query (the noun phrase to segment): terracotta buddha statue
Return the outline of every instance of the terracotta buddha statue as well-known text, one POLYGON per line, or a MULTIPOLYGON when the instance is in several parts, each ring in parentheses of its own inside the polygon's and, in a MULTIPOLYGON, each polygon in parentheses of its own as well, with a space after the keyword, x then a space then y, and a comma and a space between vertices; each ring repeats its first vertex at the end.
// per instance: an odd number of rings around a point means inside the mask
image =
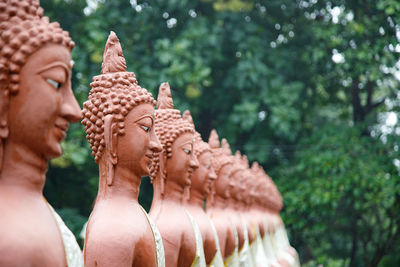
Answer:
POLYGON ((161 237, 144 210, 138 202, 138 195, 141 178, 149 174, 149 165, 153 154, 161 151, 161 145, 154 131, 154 107, 156 103, 150 92, 139 86, 134 73, 126 71, 126 64, 120 43, 115 33, 111 31, 106 44, 104 54, 101 74, 93 78, 88 100, 84 104, 82 123, 85 129, 95 161, 99 166, 99 185, 98 194, 87 226, 85 244, 85 267, 100 266, 108 267, 149 266, 158 267, 165 266, 161 237))
POLYGON ((173 103, 170 88, 168 83, 163 83, 160 87, 158 97, 157 109, 155 113, 155 131, 161 143, 163 148, 162 152, 154 155, 151 168, 151 177, 154 189, 154 193, 153 200, 150 211, 150 215, 160 231, 163 241, 165 252, 166 267, 178 267, 205 266, 203 244, 200 231, 192 216, 185 210, 185 203, 187 200, 187 194, 185 194, 190 188, 193 171, 198 167, 198 162, 194 152, 193 144, 194 140, 194 129, 192 124, 182 118, 179 110, 173 108, 173 103))
POLYGON ((224 147, 220 147, 218 135, 215 129, 210 132, 209 143, 213 156, 212 165, 218 177, 212 187, 211 192, 207 198, 207 214, 211 219, 215 226, 218 236, 221 252, 226 266, 238 266, 238 245, 239 247, 236 228, 232 223, 227 215, 231 211, 228 211, 227 207, 230 196, 230 189, 232 185, 230 180, 230 176, 232 167, 232 160, 229 145, 224 138, 222 142, 224 147))
MULTIPOLYGON (((219 266, 224 267, 224 262, 219 245, 218 236, 213 223, 204 211, 204 202, 210 193, 214 182, 216 178, 216 175, 212 165, 213 157, 209 144, 203 141, 199 133, 195 131, 194 151, 195 155, 198 159, 199 163, 199 167, 194 172, 192 176, 190 191, 190 196, 187 202, 187 210, 193 217, 200 229, 202 235, 204 252, 207 265, 216 267, 219 266)), ((187 120, 194 125, 190 112, 188 110, 183 113, 183 118, 187 120)))
POLYGON ((250 250, 249 241, 249 228, 243 215, 244 208, 243 199, 245 196, 244 192, 246 191, 245 175, 246 167, 244 166, 242 156, 238 150, 233 157, 233 165, 232 176, 233 188, 231 193, 232 197, 230 200, 230 211, 231 218, 235 226, 238 233, 239 239, 239 252, 240 264, 247 266, 247 265, 252 266, 254 265, 250 250))
MULTIPOLYGON (((282 202, 282 198, 276 186, 271 178, 262 170, 261 174, 263 178, 263 192, 261 196, 263 198, 265 222, 266 226, 265 225, 264 243, 269 241, 275 255, 276 259, 281 266, 300 266, 298 255, 295 249, 290 246, 284 225, 279 213, 283 206, 282 202)), ((269 245, 265 245, 266 248, 269 245)))
POLYGON ((242 155, 241 159, 241 163, 243 166, 243 170, 241 174, 242 176, 241 184, 243 184, 241 194, 242 195, 241 200, 237 205, 240 207, 240 215, 245 223, 247 228, 247 236, 250 247, 251 246, 256 237, 256 231, 252 226, 254 223, 253 219, 250 215, 250 210, 252 205, 253 199, 253 191, 254 181, 253 176, 249 168, 249 164, 248 159, 246 155, 242 155))
POLYGON ((81 116, 79 106, 72 92, 71 83, 72 64, 71 53, 74 43, 66 32, 62 30, 57 22, 51 24, 48 17, 43 17, 43 10, 37 0, 25 1, 14 1, 0 0, 0 169, 0 266, 42 266, 47 267, 83 266, 82 254, 74 236, 43 196, 43 192, 49 160, 61 156, 62 152, 60 144, 66 136, 69 122, 78 122, 81 116))
POLYGON ((80 109, 71 88, 71 72, 72 66, 71 53, 74 43, 66 32, 62 30, 57 22, 50 23, 48 17, 43 17, 43 10, 39 5, 39 1, 14 1, 0 0, 0 174, 0 266, 61 266, 83 266, 82 254, 74 236, 43 196, 43 192, 49 160, 61 156, 62 152, 60 143, 65 139, 69 122, 77 122, 80 118, 80 109))
POLYGON ((253 258, 254 266, 278 266, 276 261, 274 262, 270 261, 266 254, 263 242, 264 231, 261 235, 260 227, 264 230, 264 216, 260 212, 257 201, 258 196, 261 185, 259 176, 258 171, 259 166, 257 162, 254 162, 250 170, 249 168, 246 157, 243 157, 244 164, 247 168, 245 178, 246 189, 244 198, 248 200, 244 202, 246 206, 245 213, 245 219, 247 224, 250 229, 253 240, 250 244, 250 251, 253 258))

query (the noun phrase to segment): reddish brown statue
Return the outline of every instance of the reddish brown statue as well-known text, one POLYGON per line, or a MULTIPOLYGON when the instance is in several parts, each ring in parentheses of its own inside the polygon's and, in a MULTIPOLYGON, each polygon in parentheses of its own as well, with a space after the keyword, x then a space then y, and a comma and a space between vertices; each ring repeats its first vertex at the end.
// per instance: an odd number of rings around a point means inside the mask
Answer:
POLYGON ((89 100, 85 102, 83 111, 84 117, 82 122, 87 133, 87 138, 93 151, 93 155, 99 166, 99 189, 93 212, 90 217, 86 233, 85 248, 85 266, 123 267, 134 266, 164 266, 163 252, 161 239, 154 234, 157 230, 153 227, 146 213, 137 201, 141 177, 149 174, 149 165, 152 155, 161 151, 161 146, 154 132, 154 111, 155 101, 150 93, 146 89, 139 87, 134 73, 126 71, 126 66, 119 41, 116 35, 111 31, 105 48, 101 75, 94 77, 89 95, 89 100))
POLYGON ((232 165, 231 154, 228 143, 224 140, 225 146, 221 148, 218 136, 216 130, 212 129, 208 142, 212 150, 213 158, 212 164, 217 176, 216 182, 215 182, 210 195, 207 199, 207 213, 215 225, 218 236, 221 252, 226 266, 238 266, 238 239, 236 229, 227 215, 231 211, 228 211, 227 207, 230 196, 230 192, 232 185, 229 177, 230 177, 232 165))
POLYGON ((60 156, 62 152, 60 144, 65 137, 69 122, 77 122, 80 118, 80 109, 71 89, 71 72, 72 64, 70 53, 74 45, 67 32, 63 31, 58 23, 49 23, 48 17, 42 17, 43 11, 37 0, 25 1, 14 1, 0 0, 0 169, 0 266, 46 266, 50 267, 83 266, 82 255, 74 237, 43 196, 43 192, 49 160, 60 156))
POLYGON ((239 250, 240 264, 253 266, 254 264, 250 253, 249 240, 249 230, 244 217, 242 213, 244 209, 243 203, 244 193, 246 191, 245 174, 246 167, 243 164, 242 158, 238 150, 233 158, 232 181, 233 185, 232 192, 232 197, 229 202, 230 208, 230 216, 236 228, 238 234, 239 240, 239 250))
MULTIPOLYGON (((212 221, 208 217, 204 210, 204 202, 210 193, 214 182, 216 178, 216 174, 212 165, 213 158, 209 144, 203 141, 199 133, 195 132, 194 152, 199 162, 199 167, 194 172, 192 178, 190 192, 190 197, 187 206, 188 211, 194 218, 200 229, 203 241, 203 245, 206 262, 207 265, 218 267, 224 267, 223 258, 219 247, 218 236, 212 221)), ((193 120, 188 110, 183 113, 183 118, 192 123, 194 128, 193 120)))
POLYGON ((179 110, 173 108, 173 103, 170 88, 168 83, 163 83, 159 90, 158 101, 156 113, 155 128, 156 133, 162 144, 163 150, 161 153, 154 156, 151 169, 151 176, 154 187, 154 195, 150 213, 151 218, 154 220, 161 233, 165 250, 166 267, 175 267, 205 266, 204 255, 200 231, 193 219, 187 212, 184 207, 186 192, 190 188, 192 172, 198 167, 198 163, 193 151, 194 131, 193 125, 187 121, 182 119, 179 110))

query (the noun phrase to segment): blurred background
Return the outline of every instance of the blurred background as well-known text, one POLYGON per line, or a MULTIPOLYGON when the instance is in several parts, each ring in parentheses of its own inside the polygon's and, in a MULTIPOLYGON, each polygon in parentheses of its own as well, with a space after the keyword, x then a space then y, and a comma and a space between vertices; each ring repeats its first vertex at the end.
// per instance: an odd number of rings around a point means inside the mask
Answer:
MULTIPOLYGON (((220 136, 228 139, 233 150, 240 150, 247 155, 250 161, 258 160, 274 180, 282 194, 285 206, 281 214, 287 228, 292 245, 298 250, 304 266, 400 266, 400 188, 399 125, 398 118, 400 102, 399 86, 400 74, 400 2, 396 0, 340 0, 334 1, 312 0, 269 0, 261 1, 239 0, 157 0, 151 1, 117 0, 42 0, 41 4, 52 21, 57 21, 69 32, 76 44, 73 53, 75 64, 73 79, 74 92, 81 105, 87 99, 92 77, 100 73, 104 45, 110 30, 115 31, 121 42, 129 71, 135 72, 140 85, 157 95, 159 83, 166 81, 170 83, 175 106, 181 110, 190 109, 197 129, 206 141, 212 128, 216 128, 220 136)), ((77 236, 90 213, 97 192, 98 172, 81 124, 70 125, 68 139, 63 143, 64 155, 51 162, 45 192, 46 196, 77 236)), ((140 201, 148 210, 152 197, 152 187, 146 177, 142 184, 140 201)))

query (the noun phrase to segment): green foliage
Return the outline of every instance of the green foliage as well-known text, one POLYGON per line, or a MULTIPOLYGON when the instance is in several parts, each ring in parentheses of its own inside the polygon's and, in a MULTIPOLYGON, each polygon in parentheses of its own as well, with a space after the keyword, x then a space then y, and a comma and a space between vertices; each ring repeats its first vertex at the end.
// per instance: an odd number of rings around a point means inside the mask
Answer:
POLYGON ((317 258, 317 263, 328 264, 331 260, 350 259, 355 252, 351 266, 360 266, 373 261, 377 248, 382 247, 393 248, 398 240, 399 204, 400 193, 399 180, 399 170, 392 162, 398 157, 398 153, 393 153, 393 143, 388 141, 384 143, 377 138, 372 138, 363 134, 359 127, 350 127, 336 124, 325 126, 309 137, 303 139, 299 146, 300 150, 296 152, 293 168, 281 173, 280 188, 285 198, 284 220, 291 229, 294 240, 302 244, 303 250, 310 250, 317 258), (330 242, 321 244, 321 237, 330 242), (343 235, 348 232, 352 235, 343 235), (330 254, 330 258, 325 257, 330 254))
MULTIPOLYGON (((301 259, 308 266, 378 266, 399 266, 398 250, 400 217, 398 142, 398 124, 393 125, 391 131, 383 131, 385 112, 399 112, 398 97, 398 81, 394 76, 399 67, 398 43, 400 4, 394 0, 342 1, 269 0, 265 1, 236 0, 148 1, 107 0, 95 1, 68 0, 42 0, 41 4, 52 21, 59 21, 77 43, 72 55, 76 63, 73 73, 73 85, 78 101, 82 104, 87 98, 92 77, 99 74, 105 42, 110 30, 115 31, 120 38, 129 71, 134 71, 141 86, 156 94, 160 82, 170 82, 176 108, 191 110, 197 129, 206 140, 211 129, 216 128, 221 136, 228 139, 233 150, 240 149, 252 160, 258 160, 275 180, 283 196, 285 207, 282 214, 287 225, 293 245, 300 251, 301 259)), ((83 217, 89 216, 97 191, 98 169, 92 158, 82 126, 71 125, 67 140, 63 143, 64 155, 51 162, 45 192, 47 198, 61 213, 76 235, 83 217)), ((148 210, 153 191, 147 178, 142 184, 139 200, 148 210)))

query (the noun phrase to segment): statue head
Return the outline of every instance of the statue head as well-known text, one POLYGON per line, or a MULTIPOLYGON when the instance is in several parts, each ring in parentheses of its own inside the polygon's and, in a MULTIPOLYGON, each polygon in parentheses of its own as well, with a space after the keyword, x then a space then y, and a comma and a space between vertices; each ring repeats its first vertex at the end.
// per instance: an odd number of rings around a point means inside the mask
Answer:
POLYGON ((210 134, 209 140, 208 142, 212 151, 213 157, 212 165, 217 175, 217 177, 214 188, 216 194, 225 199, 230 198, 231 182, 230 177, 232 168, 232 164, 231 151, 228 143, 226 139, 222 139, 222 148, 220 145, 219 138, 217 133, 215 129, 213 129, 210 134))
POLYGON ((242 163, 244 169, 242 173, 241 192, 242 198, 242 202, 248 206, 252 203, 255 196, 254 188, 256 183, 252 172, 249 166, 249 164, 248 159, 246 155, 242 155, 241 161, 241 165, 242 163))
POLYGON ((153 182, 157 179, 159 181, 161 196, 164 196, 165 187, 167 180, 172 181, 183 187, 190 186, 193 171, 198 167, 198 162, 194 152, 194 129, 192 124, 181 117, 180 111, 174 108, 169 83, 161 83, 157 101, 157 109, 155 112, 155 131, 162 145, 162 152, 153 155, 150 173, 151 178, 153 182))
POLYGON ((252 167, 252 171, 257 178, 256 178, 259 185, 258 189, 257 187, 256 202, 259 206, 274 212, 278 213, 283 208, 282 197, 272 179, 268 175, 262 167, 258 165, 252 167))
POLYGON ((111 31, 106 44, 103 59, 101 74, 94 77, 88 99, 84 104, 82 112, 84 118, 81 123, 85 126, 86 136, 91 148, 96 163, 105 166, 108 186, 113 184, 113 171, 116 165, 124 167, 141 177, 149 174, 149 166, 152 154, 160 151, 161 147, 154 131, 154 107, 156 103, 151 93, 139 86, 134 73, 126 71, 126 63, 119 40, 115 33, 111 31))
POLYGON ((235 155, 231 157, 233 157, 232 171, 231 175, 232 183, 232 190, 231 195, 233 199, 240 201, 243 199, 243 193, 245 186, 244 179, 244 175, 245 167, 243 164, 243 160, 240 151, 236 151, 235 155))
POLYGON ((258 205, 262 205, 263 201, 262 196, 263 190, 264 178, 262 177, 261 168, 257 161, 254 161, 250 169, 251 173, 251 176, 253 183, 252 197, 254 202, 258 205))
MULTIPOLYGON (((216 175, 212 165, 213 158, 209 144, 203 141, 200 134, 195 130, 194 137, 195 135, 194 146, 194 151, 195 155, 199 162, 199 166, 194 172, 192 176, 191 191, 195 190, 201 193, 202 196, 207 197, 210 193, 214 182, 216 178, 216 175)), ((194 129, 195 128, 192 117, 190 111, 186 110, 183 114, 183 118, 192 124, 194 129)))
POLYGON ((80 109, 71 89, 71 70, 73 66, 70 54, 74 44, 67 31, 63 31, 58 22, 50 23, 48 17, 43 17, 43 10, 39 5, 39 0, 0 0, 0 141, 0 171, 5 146, 16 144, 46 160, 59 156, 62 152, 60 143, 65 137, 69 122, 80 120, 80 109))

